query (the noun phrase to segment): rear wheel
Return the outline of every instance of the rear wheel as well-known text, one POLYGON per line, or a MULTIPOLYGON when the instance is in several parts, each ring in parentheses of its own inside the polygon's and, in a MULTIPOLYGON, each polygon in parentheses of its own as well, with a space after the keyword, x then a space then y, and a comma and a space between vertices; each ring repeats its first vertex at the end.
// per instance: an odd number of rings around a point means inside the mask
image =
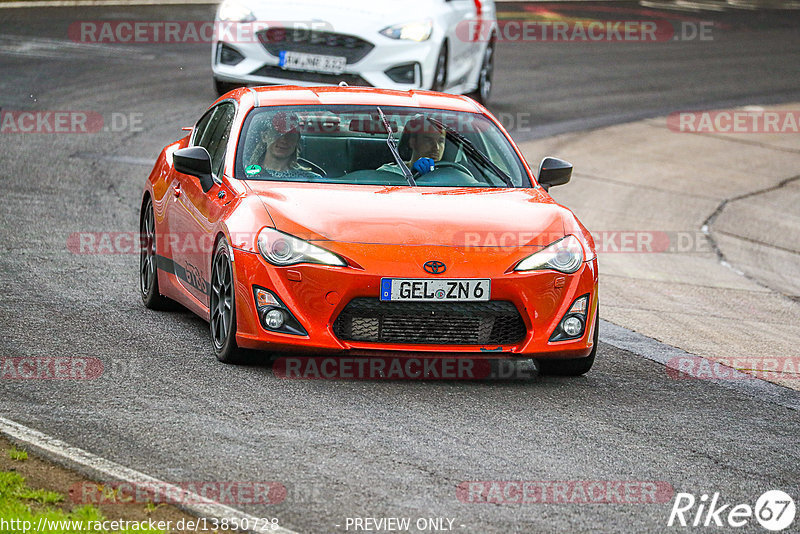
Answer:
POLYGON ((155 224, 152 202, 149 197, 143 207, 140 218, 140 262, 139 266, 140 294, 145 307, 157 310, 164 310, 173 309, 174 305, 173 301, 163 296, 159 292, 157 269, 157 256, 155 224))
POLYGON ((246 359, 246 353, 236 345, 236 311, 232 264, 230 256, 230 249, 225 238, 221 238, 218 243, 212 261, 210 305, 210 330, 215 354, 218 360, 224 363, 243 363, 246 359))
POLYGON ((599 309, 595 319, 595 329, 593 339, 593 348, 589 356, 584 358, 568 359, 539 360, 540 371, 543 375, 566 376, 579 376, 585 374, 592 368, 598 347, 599 333, 599 309))

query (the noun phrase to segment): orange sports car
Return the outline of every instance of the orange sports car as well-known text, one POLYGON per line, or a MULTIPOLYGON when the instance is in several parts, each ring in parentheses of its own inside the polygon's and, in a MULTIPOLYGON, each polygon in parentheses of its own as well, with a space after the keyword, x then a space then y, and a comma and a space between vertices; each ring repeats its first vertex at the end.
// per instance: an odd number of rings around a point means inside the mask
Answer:
POLYGON ((598 341, 598 270, 593 238, 571 211, 553 201, 547 190, 570 180, 572 165, 556 158, 544 158, 536 177, 503 126, 483 107, 467 97, 423 91, 401 91, 346 87, 277 87, 239 88, 216 101, 191 129, 190 135, 164 148, 147 180, 141 206, 140 290, 145 306, 162 309, 175 301, 209 321, 214 352, 221 362, 240 362, 246 349, 368 355, 435 354, 483 358, 535 358, 543 372, 575 376, 587 372, 594 362, 598 341))

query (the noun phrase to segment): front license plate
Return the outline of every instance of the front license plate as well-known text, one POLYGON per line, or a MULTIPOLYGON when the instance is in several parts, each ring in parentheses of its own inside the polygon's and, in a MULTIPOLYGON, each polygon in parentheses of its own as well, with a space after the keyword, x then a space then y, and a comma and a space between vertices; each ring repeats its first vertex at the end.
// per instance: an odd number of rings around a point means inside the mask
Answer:
POLYGON ((279 65, 286 70, 295 70, 339 74, 344 71, 346 63, 346 57, 321 55, 287 51, 281 51, 279 55, 279 65))
POLYGON ((381 284, 380 300, 385 301, 490 301, 490 279, 404 279, 382 278, 381 284))

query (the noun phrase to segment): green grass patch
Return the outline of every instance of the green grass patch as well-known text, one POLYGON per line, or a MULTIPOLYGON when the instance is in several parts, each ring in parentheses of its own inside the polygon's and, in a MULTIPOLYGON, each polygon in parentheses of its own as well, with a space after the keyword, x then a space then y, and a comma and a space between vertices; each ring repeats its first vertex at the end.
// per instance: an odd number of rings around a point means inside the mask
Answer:
POLYGON ((16 447, 12 447, 12 448, 8 450, 8 455, 10 459, 18 461, 24 461, 28 459, 28 454, 25 450, 17 449, 16 447))
POLYGON ((148 515, 153 513, 165 505, 164 503, 154 504, 156 503, 150 502, 148 501, 145 506, 145 511, 148 515))
MULTIPOLYGON (((0 525, 3 525, 2 531, 22 534, 22 528, 8 528, 8 525, 19 525, 27 522, 31 525, 38 526, 41 519, 50 522, 66 521, 82 522, 82 528, 73 523, 72 525, 51 525, 39 532, 53 534, 108 534, 108 531, 94 530, 88 528, 90 522, 101 522, 106 520, 99 509, 91 505, 78 506, 68 511, 51 506, 64 501, 64 496, 56 492, 32 489, 27 486, 23 477, 16 472, 0 472, 0 525)), ((163 531, 141 529, 143 530, 116 531, 120 534, 164 534, 163 531)))

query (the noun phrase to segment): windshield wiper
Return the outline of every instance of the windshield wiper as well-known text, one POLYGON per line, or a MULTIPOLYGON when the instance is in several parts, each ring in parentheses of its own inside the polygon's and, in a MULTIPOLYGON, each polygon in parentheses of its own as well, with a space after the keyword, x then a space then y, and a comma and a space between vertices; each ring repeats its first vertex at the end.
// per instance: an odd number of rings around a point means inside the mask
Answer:
POLYGON ((403 161, 398 151, 396 142, 393 136, 391 127, 380 107, 377 107, 377 110, 383 123, 388 135, 387 140, 387 144, 395 160, 401 169, 410 186, 416 186, 416 183, 411 172, 403 161))
POLYGON ((499 177, 504 181, 507 187, 511 188, 515 187, 511 178, 501 169, 495 164, 468 139, 456 131, 434 118, 428 117, 427 120, 443 130, 463 148, 467 154, 471 156, 490 169, 499 177))

